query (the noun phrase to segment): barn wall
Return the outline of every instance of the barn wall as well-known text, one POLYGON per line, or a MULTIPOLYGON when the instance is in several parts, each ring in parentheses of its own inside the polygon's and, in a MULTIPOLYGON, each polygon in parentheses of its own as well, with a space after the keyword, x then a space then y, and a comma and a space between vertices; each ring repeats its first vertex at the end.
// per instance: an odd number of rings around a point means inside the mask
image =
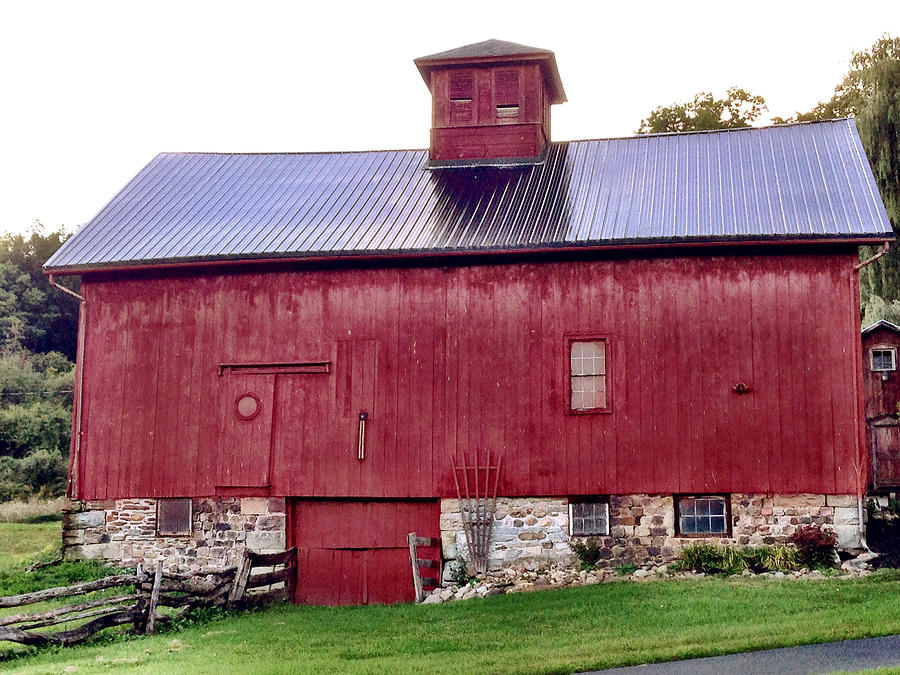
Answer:
POLYGON ((499 492, 504 495, 727 493, 855 493, 858 450, 858 334, 852 310, 856 285, 847 282, 856 252, 837 255, 725 256, 622 259, 430 268, 253 271, 153 278, 83 279, 87 301, 83 433, 77 480, 79 497, 90 499, 223 495, 406 497, 456 496, 449 461, 454 452, 490 449, 504 453, 499 492), (595 334, 609 337, 611 414, 567 415, 567 334, 595 334), (304 373, 220 371, 220 364, 325 362, 329 372, 304 373), (236 422, 233 401, 247 390, 261 398, 261 413, 249 422, 236 422), (358 412, 368 411, 365 461, 357 460, 358 412), (731 391, 741 381, 752 387, 744 396, 731 391))

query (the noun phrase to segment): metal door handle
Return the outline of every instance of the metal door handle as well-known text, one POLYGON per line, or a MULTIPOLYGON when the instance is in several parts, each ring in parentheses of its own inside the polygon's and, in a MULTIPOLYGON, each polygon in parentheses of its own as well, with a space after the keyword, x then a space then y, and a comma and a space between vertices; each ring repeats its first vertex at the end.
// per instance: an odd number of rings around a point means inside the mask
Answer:
POLYGON ((365 438, 366 424, 368 413, 364 411, 359 413, 358 442, 358 459, 361 461, 365 459, 365 438))

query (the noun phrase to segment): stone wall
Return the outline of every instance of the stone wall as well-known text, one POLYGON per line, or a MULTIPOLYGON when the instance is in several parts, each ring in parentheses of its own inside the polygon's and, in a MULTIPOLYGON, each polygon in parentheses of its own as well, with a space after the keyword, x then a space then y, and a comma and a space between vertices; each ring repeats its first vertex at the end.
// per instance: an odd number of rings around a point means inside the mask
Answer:
MULTIPOLYGON (((684 546, 698 541, 745 546, 785 544, 799 527, 809 524, 818 524, 837 533, 839 548, 854 548, 860 546, 857 498, 852 495, 794 495, 734 494, 730 495, 732 536, 727 538, 707 537, 677 537, 675 529, 674 498, 667 495, 630 494, 609 497, 609 536, 596 537, 601 545, 601 564, 607 566, 669 562, 677 557, 684 546)), ((570 543, 577 538, 568 536, 568 500, 559 498, 497 498, 489 568, 496 569, 513 565, 532 569, 573 563, 575 555, 570 543)), ((441 504, 441 536, 444 559, 450 561, 464 560, 469 556, 457 499, 444 499, 441 504)))
POLYGON ((162 560, 185 571, 208 567, 222 567, 235 564, 245 549, 264 552, 280 551, 285 549, 285 500, 270 498, 203 498, 192 500, 192 531, 190 535, 158 536, 156 532, 156 499, 126 499, 92 502, 72 501, 63 509, 63 555, 71 559, 99 559, 125 566, 162 560))

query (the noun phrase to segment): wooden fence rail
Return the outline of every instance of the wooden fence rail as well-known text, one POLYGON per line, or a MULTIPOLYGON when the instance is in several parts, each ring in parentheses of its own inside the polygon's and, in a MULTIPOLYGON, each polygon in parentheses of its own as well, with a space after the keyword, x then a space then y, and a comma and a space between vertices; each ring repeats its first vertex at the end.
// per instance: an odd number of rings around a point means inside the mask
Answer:
POLYGON ((262 605, 279 599, 292 598, 296 574, 296 548, 281 553, 265 554, 246 552, 236 567, 220 569, 204 569, 191 574, 164 571, 162 563, 158 563, 152 573, 139 568, 135 574, 119 574, 93 581, 0 598, 0 608, 17 607, 117 588, 135 590, 36 612, 22 613, 0 617, 0 641, 10 641, 28 645, 56 644, 66 646, 82 642, 103 629, 124 624, 133 624, 134 632, 153 633, 157 624, 170 621, 193 609, 200 607, 229 606, 239 608, 262 605), (40 632, 36 629, 78 623, 84 623, 53 632, 40 632), (177 615, 164 615, 157 612, 159 606, 180 609, 177 615))

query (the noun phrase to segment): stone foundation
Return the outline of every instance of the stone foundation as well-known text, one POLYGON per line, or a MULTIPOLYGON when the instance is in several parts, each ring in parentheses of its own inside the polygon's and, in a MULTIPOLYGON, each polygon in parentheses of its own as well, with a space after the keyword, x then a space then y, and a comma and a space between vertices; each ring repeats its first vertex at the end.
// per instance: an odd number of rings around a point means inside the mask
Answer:
POLYGON ((236 564, 245 549, 260 552, 284 551, 286 526, 284 499, 262 498, 201 498, 192 500, 192 534, 169 536, 157 535, 156 499, 125 499, 94 502, 72 501, 63 509, 63 555, 68 559, 92 559, 105 560, 121 567, 163 560, 181 570, 188 571, 208 567, 223 567, 236 564))
MULTIPOLYGON (((857 498, 853 495, 796 495, 730 494, 732 537, 678 537, 675 530, 674 500, 672 496, 637 494, 632 495, 614 495, 609 498, 609 536, 595 537, 601 544, 601 565, 608 567, 629 564, 667 563, 677 558, 684 546, 699 542, 746 546, 786 544, 799 526, 817 524, 837 533, 839 549, 860 547, 857 498)), ((568 536, 568 500, 563 498, 497 498, 489 569, 518 566, 534 569, 573 564, 575 556, 570 543, 581 538, 568 536)), ((457 499, 444 499, 441 504, 441 533, 443 556, 449 562, 464 560, 469 556, 457 499)))

